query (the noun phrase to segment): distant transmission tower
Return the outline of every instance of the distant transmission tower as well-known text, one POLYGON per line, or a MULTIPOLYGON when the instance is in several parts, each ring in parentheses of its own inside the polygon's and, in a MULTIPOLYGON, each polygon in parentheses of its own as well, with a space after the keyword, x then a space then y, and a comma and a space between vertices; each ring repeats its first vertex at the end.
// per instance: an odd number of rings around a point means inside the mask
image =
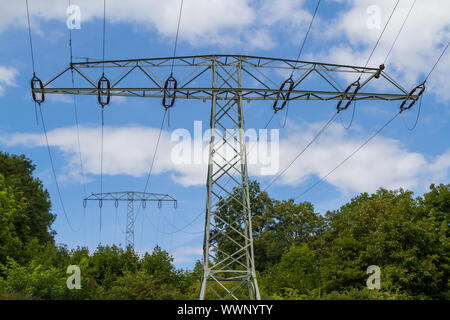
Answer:
POLYGON ((127 201, 126 237, 125 240, 126 247, 134 248, 134 228, 135 222, 134 203, 139 201, 144 209, 146 206, 146 202, 158 202, 158 207, 161 208, 163 202, 173 202, 174 207, 177 208, 177 200, 166 194, 147 193, 141 192, 127 191, 125 192, 94 193, 93 193, 88 197, 83 200, 83 206, 86 207, 88 201, 95 200, 99 202, 99 206, 103 206, 103 201, 114 201, 115 207, 118 208, 120 201, 127 201))

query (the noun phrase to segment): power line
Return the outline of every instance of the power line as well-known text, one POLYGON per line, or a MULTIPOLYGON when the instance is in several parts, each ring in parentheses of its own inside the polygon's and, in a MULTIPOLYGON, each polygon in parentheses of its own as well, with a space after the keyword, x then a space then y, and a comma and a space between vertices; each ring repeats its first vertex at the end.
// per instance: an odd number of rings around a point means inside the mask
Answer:
POLYGON ((319 137, 332 123, 336 118, 338 114, 339 113, 334 113, 333 115, 326 124, 322 127, 308 144, 297 154, 289 164, 288 166, 278 173, 275 176, 263 190, 263 192, 265 191, 283 175, 293 164, 319 137))
MULTIPOLYGON (((41 117, 42 126, 47 148, 48 153, 52 170, 52 174, 54 179, 60 203, 62 209, 67 223, 70 229, 74 232, 78 232, 80 230, 75 230, 72 225, 67 214, 64 203, 62 197, 59 185, 57 178, 50 147, 48 140, 48 137, 44 119, 40 104, 35 101, 34 100, 36 119, 38 119, 38 113, 37 109, 39 109, 40 119, 41 117)), ((34 52, 32 40, 31 27, 29 8, 28 0, 26 0, 26 6, 28 27, 28 31, 30 47, 31 58, 33 74, 33 80, 35 77, 35 65, 34 52)))
MULTIPOLYGON (((166 108, 161 123, 158 136, 155 147, 150 167, 148 172, 146 181, 144 189, 144 194, 146 192, 149 184, 156 157, 162 134, 164 124, 167 113, 167 109, 166 108)), ((143 204, 140 204, 137 211, 135 219, 136 217, 136 220, 140 212, 142 205, 143 204)))
POLYGON ((167 110, 165 110, 162 121, 160 127, 158 136, 152 160, 149 171, 147 177, 145 186, 144 188, 144 194, 147 190, 150 179, 154 165, 156 156, 157 154, 160 141, 162 134, 164 124, 167 112, 167 110))
MULTIPOLYGON (((101 103, 101 163, 100 186, 100 193, 103 193, 103 169, 104 147, 104 107, 107 103, 105 104, 101 103)), ((105 79, 104 73, 105 67, 105 53, 106 31, 106 0, 104 0, 103 11, 103 32, 102 55, 102 77, 99 83, 99 89, 102 79, 105 79)), ((100 201, 99 210, 99 222, 100 240, 101 244, 102 221, 102 205, 100 201)), ((109 88, 109 82, 107 79, 108 83, 109 88)), ((108 98, 109 96, 109 91, 108 93, 108 98)), ((109 104, 109 99, 107 101, 109 104)), ((99 102, 101 102, 100 100, 99 98, 99 102)))
POLYGON ((73 232, 77 232, 80 230, 75 230, 72 226, 72 225, 68 217, 62 197, 59 185, 56 174, 56 171, 54 165, 50 147, 48 140, 47 132, 43 115, 40 105, 39 106, 39 110, 41 118, 42 125, 43 131, 45 138, 47 149, 49 157, 52 170, 52 172, 56 187, 60 203, 61 206, 67 222, 70 228, 73 232))
MULTIPOLYGON (((381 33, 378 38, 376 43, 372 51, 367 60, 364 68, 366 68, 379 43, 390 21, 400 1, 401 0, 397 0, 397 1, 386 23, 381 33)), ((360 76, 361 78, 361 75, 360 76)))
POLYGON ((102 69, 104 75, 104 69, 105 65, 104 60, 105 62, 105 48, 106 30, 106 0, 104 0, 103 13, 103 46, 102 51, 103 49, 102 56, 102 57, 103 64, 102 69))
POLYGON ((402 114, 402 119, 404 124, 407 129, 407 130, 412 131, 415 129, 418 123, 421 112, 422 102, 423 96, 421 96, 420 99, 419 106, 416 118, 414 123, 412 127, 409 127, 406 122, 406 118, 405 120, 403 113, 402 114))
MULTIPOLYGON (((104 109, 102 105, 101 112, 101 167, 100 188, 100 193, 103 193, 103 169, 104 149, 104 109)), ((99 224, 100 232, 100 236, 101 238, 102 224, 102 205, 100 205, 99 208, 99 220, 100 218, 99 224)))
POLYGON ((317 13, 321 0, 318 0, 316 7, 308 28, 302 43, 296 60, 291 74, 291 78, 293 74, 298 61, 299 60, 305 44, 311 29, 313 23, 317 13))
POLYGON ((417 0, 414 0, 401 26, 390 48, 390 49, 387 54, 383 64, 385 64, 398 39, 412 11, 417 0))
POLYGON ((31 58, 32 64, 33 74, 35 74, 35 66, 34 53, 32 40, 31 29, 30 16, 29 11, 29 7, 28 0, 26 0, 26 6, 27 16, 28 26, 29 42, 30 46, 31 58))
POLYGON ((322 182, 330 175, 340 167, 364 147, 386 127, 402 112, 400 111, 397 113, 387 122, 373 134, 362 144, 348 156, 335 167, 324 176, 317 181, 309 187, 303 192, 301 194, 294 198, 294 200, 296 200, 304 195, 316 186, 322 182))
POLYGON ((424 81, 424 82, 427 81, 427 80, 431 74, 434 70, 437 65, 448 48, 450 44, 450 41, 449 41, 439 57, 438 58, 437 60, 427 75, 424 81))
POLYGON ((171 68, 171 74, 173 74, 174 63, 174 59, 176 55, 176 52, 178 40, 180 27, 181 20, 183 7, 183 0, 181 0, 180 8, 179 13, 177 29, 175 41, 174 46, 172 63, 171 68))
MULTIPOLYGON (((299 60, 306 42, 318 10, 321 0, 318 0, 317 4, 306 33, 300 47, 299 52, 293 66, 290 77, 283 83, 282 88, 283 88, 286 83, 289 82, 291 83, 289 91, 293 90, 294 84, 292 78, 299 60)), ((289 96, 290 92, 289 92, 286 98, 288 102, 284 102, 280 109, 275 109, 276 101, 273 107, 274 109, 274 113, 276 113, 280 110, 284 108, 284 104, 286 104, 286 110, 283 125, 280 125, 281 128, 285 128, 287 121, 289 105, 289 96)))
POLYGON ((351 118, 350 122, 348 126, 345 126, 342 120, 341 114, 339 112, 339 118, 340 122, 345 130, 346 130, 350 129, 354 120, 356 108, 356 101, 353 101, 353 109, 351 118))

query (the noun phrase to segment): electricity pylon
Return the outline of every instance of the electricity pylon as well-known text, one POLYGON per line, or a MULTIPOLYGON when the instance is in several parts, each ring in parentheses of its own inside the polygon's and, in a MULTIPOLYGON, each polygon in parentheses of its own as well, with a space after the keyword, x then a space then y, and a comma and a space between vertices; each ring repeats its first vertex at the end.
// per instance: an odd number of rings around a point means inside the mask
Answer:
POLYGON ((274 110, 281 110, 289 100, 338 101, 338 110, 345 110, 351 102, 359 100, 410 101, 414 103, 419 96, 407 91, 384 71, 384 66, 374 68, 239 55, 204 55, 182 57, 75 62, 71 64, 45 83, 36 82, 32 87, 33 94, 43 101, 45 94, 95 95, 107 105, 111 96, 163 98, 163 107, 171 108, 176 99, 211 100, 209 159, 206 187, 207 191, 203 253, 203 277, 199 299, 204 299, 208 291, 220 299, 237 299, 242 288, 249 287, 249 299, 260 299, 254 261, 252 227, 245 140, 243 135, 244 125, 243 101, 268 101, 272 103, 274 110), (63 87, 56 82, 71 70, 80 77, 82 85, 77 88, 63 87), (219 212, 227 203, 221 194, 239 203, 240 210, 233 212, 236 220, 230 221, 219 212), (383 86, 374 86, 367 93, 362 90, 369 87, 374 79, 384 82, 383 86), (235 244, 231 251, 222 248, 223 238, 235 244), (274 79, 292 72, 296 73, 281 84, 274 79), (94 81, 99 79, 103 68, 112 81, 94 81), (172 67, 178 82, 172 77, 166 79, 172 67), (237 199, 232 193, 241 189, 241 196, 237 199), (232 154, 223 155, 225 147, 232 154), (391 91, 380 94, 380 88, 391 91))
POLYGON ((87 201, 91 201, 95 200, 99 202, 100 208, 103 204, 103 201, 114 201, 115 207, 118 208, 120 201, 126 201, 127 203, 126 230, 125 245, 134 249, 134 226, 135 222, 134 205, 135 202, 140 202, 142 207, 145 208, 147 202, 158 202, 158 207, 161 208, 163 202, 173 202, 175 208, 177 205, 177 200, 167 194, 147 193, 141 192, 127 191, 125 192, 92 193, 88 198, 83 199, 83 206, 86 207, 87 201))

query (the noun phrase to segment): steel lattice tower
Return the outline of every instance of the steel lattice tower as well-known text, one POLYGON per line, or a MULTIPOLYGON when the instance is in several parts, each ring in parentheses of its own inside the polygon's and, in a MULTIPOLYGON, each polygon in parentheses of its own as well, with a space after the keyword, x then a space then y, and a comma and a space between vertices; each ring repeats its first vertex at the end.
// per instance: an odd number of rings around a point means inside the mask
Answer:
POLYGON ((211 293, 219 299, 237 299, 243 287, 248 287, 250 299, 261 299, 255 273, 252 232, 251 207, 249 196, 248 173, 244 132, 244 121, 243 102, 255 100, 276 103, 282 108, 287 101, 300 100, 337 101, 344 111, 352 101, 369 100, 416 102, 419 95, 409 92, 383 71, 384 67, 374 68, 239 55, 204 55, 198 56, 121 60, 74 62, 48 81, 32 88, 34 95, 52 94, 94 95, 99 97, 108 96, 148 97, 169 99, 194 99, 211 101, 209 157, 207 179, 207 193, 203 253, 203 276, 200 295, 201 300, 211 293), (84 85, 77 88, 65 87, 56 84, 56 80, 63 78, 66 73, 71 71, 80 76, 80 82, 84 85), (220 211, 231 199, 238 204, 239 209, 234 209, 234 221, 228 221, 220 211), (286 86, 275 79, 281 74, 296 71, 290 86, 286 86), (385 82, 388 93, 378 93, 380 86, 373 86, 369 92, 363 90, 375 79, 385 82), (94 79, 100 78, 99 72, 104 67, 106 75, 115 78, 106 86, 98 84, 94 79), (175 86, 164 81, 173 65, 175 75, 179 80, 175 86), (226 239, 234 244, 232 251, 223 251, 220 243, 226 239), (131 76, 138 74, 140 78, 139 83, 146 82, 143 86, 136 87, 136 81, 125 84, 131 76), (240 190, 240 197, 233 195, 236 190, 240 190))
POLYGON ((88 197, 83 200, 83 205, 86 206, 87 201, 92 201, 94 200, 99 202, 99 206, 103 206, 103 201, 114 201, 116 209, 119 205, 119 202, 124 201, 126 202, 127 212, 126 219, 125 246, 128 247, 134 248, 134 240, 135 221, 134 206, 135 202, 139 202, 144 209, 146 206, 146 202, 158 202, 158 207, 161 207, 163 202, 173 202, 175 208, 177 202, 174 198, 166 194, 149 193, 130 191, 125 192, 94 193, 93 193, 88 197))

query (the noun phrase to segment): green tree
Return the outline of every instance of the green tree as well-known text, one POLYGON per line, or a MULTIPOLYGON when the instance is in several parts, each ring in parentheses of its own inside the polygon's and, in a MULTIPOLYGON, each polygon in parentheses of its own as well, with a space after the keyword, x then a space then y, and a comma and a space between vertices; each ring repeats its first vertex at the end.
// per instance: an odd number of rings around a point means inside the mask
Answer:
MULTIPOLYGON (((0 205, 6 209, 0 212, 1 217, 7 225, 7 229, 12 233, 9 237, 20 239, 21 245, 17 244, 14 256, 20 263, 30 259, 30 257, 25 257, 23 250, 32 239, 37 239, 38 243, 43 245, 49 242, 53 242, 55 232, 51 229, 51 225, 55 219, 55 215, 50 212, 51 205, 48 192, 44 188, 41 181, 37 178, 33 177, 35 167, 30 160, 23 155, 18 156, 0 152, 0 174, 2 177, 0 182, 3 195, 0 199, 0 205)), ((0 261, 5 262, 6 256, 0 254, 0 261)), ((6 233, 6 228, 2 230, 6 233)))
POLYGON ((320 274, 315 253, 305 244, 297 246, 293 245, 290 249, 283 254, 280 263, 271 268, 268 274, 262 278, 261 284, 264 292, 271 294, 269 295, 289 296, 295 293, 295 295, 306 295, 312 290, 319 287, 320 274))
POLYGON ((393 292, 400 292, 420 298, 428 298, 444 297, 448 291, 448 213, 448 186, 441 185, 438 189, 432 186, 432 191, 423 198, 413 198, 412 192, 402 190, 392 191, 381 189, 372 195, 362 194, 336 211, 327 213, 327 227, 320 265, 323 283, 326 290, 343 290, 353 288, 364 288, 367 277, 366 270, 369 265, 378 265, 381 269, 382 290, 393 292))
POLYGON ((16 194, 11 186, 7 185, 4 176, 0 172, 0 263, 5 263, 7 258, 10 257, 17 259, 19 257, 18 253, 22 251, 23 245, 16 227, 16 223, 22 220, 23 210, 25 204, 16 199, 16 194))

